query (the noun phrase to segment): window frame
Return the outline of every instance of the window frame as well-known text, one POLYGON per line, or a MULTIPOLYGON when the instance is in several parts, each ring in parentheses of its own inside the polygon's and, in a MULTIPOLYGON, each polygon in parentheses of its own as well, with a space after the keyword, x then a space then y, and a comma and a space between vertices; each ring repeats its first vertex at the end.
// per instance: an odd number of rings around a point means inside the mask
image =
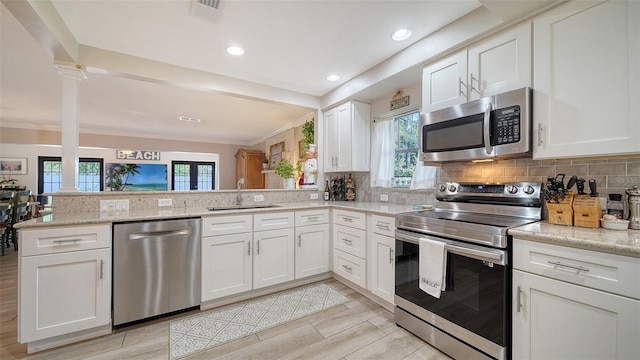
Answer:
MULTIPOLYGON (((50 162, 62 162, 62 156, 38 156, 38 161, 37 184, 38 194, 44 193, 44 163, 49 161, 50 162)), ((99 177, 100 181, 100 192, 104 191, 104 158, 91 158, 83 157, 79 159, 79 163, 94 163, 96 162, 100 164, 100 173, 99 177)))
POLYGON ((171 191, 175 191, 175 165, 189 165, 190 181, 190 190, 178 190, 181 191, 211 191, 209 190, 198 190, 198 165, 208 165, 212 166, 212 174, 211 178, 212 184, 211 190, 216 190, 216 168, 217 162, 213 161, 199 161, 177 160, 173 160, 171 163, 171 191))
POLYGON ((405 154, 416 153, 416 165, 419 160, 420 144, 420 108, 416 108, 396 115, 391 116, 391 121, 393 121, 395 142, 394 147, 394 174, 392 186, 393 189, 403 189, 410 188, 411 184, 411 180, 415 171, 415 166, 411 170, 411 175, 407 177, 396 177, 396 159, 399 154, 405 154), (417 114, 416 144, 416 148, 399 149, 399 135, 398 131, 399 126, 398 122, 400 118, 410 116, 414 116, 417 114))

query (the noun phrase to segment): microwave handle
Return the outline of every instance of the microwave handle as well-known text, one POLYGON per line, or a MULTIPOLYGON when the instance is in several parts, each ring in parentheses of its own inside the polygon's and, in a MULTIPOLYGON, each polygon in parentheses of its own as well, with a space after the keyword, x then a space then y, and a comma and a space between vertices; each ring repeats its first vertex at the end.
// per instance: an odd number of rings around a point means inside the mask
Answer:
POLYGON ((492 106, 492 102, 488 102, 484 114, 483 131, 485 147, 485 151, 488 156, 492 153, 493 149, 490 142, 490 125, 492 106))

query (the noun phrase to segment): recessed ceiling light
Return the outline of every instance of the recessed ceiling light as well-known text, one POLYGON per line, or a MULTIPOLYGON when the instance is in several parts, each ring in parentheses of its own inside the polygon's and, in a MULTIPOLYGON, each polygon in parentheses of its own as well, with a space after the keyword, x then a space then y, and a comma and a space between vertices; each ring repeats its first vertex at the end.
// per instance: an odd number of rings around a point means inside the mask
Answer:
POLYGON ((329 81, 333 81, 331 82, 339 80, 340 78, 339 76, 335 74, 330 74, 332 75, 329 75, 325 78, 329 81))
POLYGON ((397 30, 392 33, 392 39, 396 41, 401 41, 406 39, 409 38, 412 34, 411 30, 406 28, 402 28, 397 30))
POLYGON ((241 48, 237 46, 231 46, 226 49, 226 50, 229 54, 237 56, 244 54, 244 50, 241 48))

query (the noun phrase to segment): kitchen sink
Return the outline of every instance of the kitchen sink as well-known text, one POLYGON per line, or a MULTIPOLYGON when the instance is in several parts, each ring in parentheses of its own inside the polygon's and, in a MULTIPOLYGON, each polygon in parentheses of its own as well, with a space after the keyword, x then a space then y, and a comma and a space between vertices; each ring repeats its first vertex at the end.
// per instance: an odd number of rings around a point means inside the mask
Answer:
POLYGON ((233 210, 243 210, 260 209, 273 208, 280 207, 277 205, 228 205, 226 206, 222 206, 208 207, 206 208, 210 211, 214 211, 233 210))

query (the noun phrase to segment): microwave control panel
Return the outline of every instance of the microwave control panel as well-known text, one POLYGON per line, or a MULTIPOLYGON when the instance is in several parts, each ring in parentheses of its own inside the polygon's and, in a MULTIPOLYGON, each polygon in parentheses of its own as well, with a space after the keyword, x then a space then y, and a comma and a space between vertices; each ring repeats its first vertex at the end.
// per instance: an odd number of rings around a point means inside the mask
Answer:
POLYGON ((495 110, 494 113, 493 145, 516 143, 520 141, 520 105, 516 105, 495 110))

